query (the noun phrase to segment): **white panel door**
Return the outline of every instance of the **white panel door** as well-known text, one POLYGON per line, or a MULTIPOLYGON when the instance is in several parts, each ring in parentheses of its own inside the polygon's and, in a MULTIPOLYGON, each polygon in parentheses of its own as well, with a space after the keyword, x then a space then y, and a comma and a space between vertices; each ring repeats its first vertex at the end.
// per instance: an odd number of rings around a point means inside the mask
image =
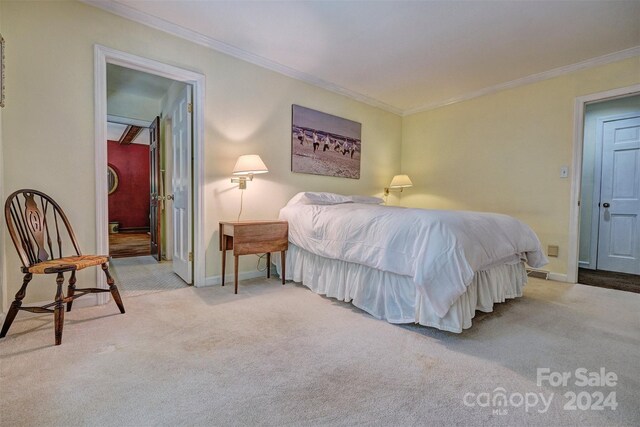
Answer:
POLYGON ((601 192, 597 268, 601 270, 640 274, 640 116, 603 123, 601 192))
POLYGON ((192 257, 192 181, 191 161, 192 141, 191 86, 187 85, 178 98, 171 113, 172 117, 173 156, 172 163, 172 190, 174 199, 172 205, 173 227, 173 246, 172 250, 173 270, 186 282, 191 284, 193 272, 192 257))

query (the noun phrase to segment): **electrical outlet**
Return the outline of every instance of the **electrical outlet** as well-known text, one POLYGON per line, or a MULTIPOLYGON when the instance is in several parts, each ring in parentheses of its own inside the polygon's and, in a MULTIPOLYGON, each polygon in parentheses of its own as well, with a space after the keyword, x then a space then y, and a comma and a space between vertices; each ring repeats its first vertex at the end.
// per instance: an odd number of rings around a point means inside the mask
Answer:
POLYGON ((548 245, 547 254, 550 257, 558 257, 559 251, 559 246, 555 245, 548 245))
POLYGON ((569 170, 568 166, 562 166, 560 169, 560 177, 563 178, 567 178, 568 176, 569 170))

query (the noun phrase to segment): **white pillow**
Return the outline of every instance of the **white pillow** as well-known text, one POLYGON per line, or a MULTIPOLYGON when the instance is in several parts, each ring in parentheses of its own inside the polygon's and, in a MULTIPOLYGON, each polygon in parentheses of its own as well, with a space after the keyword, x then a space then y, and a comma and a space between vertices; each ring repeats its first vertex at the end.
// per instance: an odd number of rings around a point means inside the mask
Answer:
POLYGON ((304 197, 305 192, 299 192, 293 197, 292 197, 286 205, 286 206, 290 206, 298 204, 302 204, 304 203, 300 200, 304 197))
POLYGON ((350 203, 373 204, 379 204, 384 203, 382 199, 377 197, 357 195, 349 196, 326 192, 299 192, 286 204, 289 206, 299 204, 331 205, 336 204, 350 203))
POLYGON ((353 203, 370 204, 374 204, 378 205, 384 203, 383 199, 376 197, 370 196, 354 195, 350 197, 353 203))
POLYGON ((327 205, 339 204, 348 203, 352 203, 351 197, 333 193, 323 192, 304 192, 302 198, 301 196, 300 202, 304 204, 327 205))

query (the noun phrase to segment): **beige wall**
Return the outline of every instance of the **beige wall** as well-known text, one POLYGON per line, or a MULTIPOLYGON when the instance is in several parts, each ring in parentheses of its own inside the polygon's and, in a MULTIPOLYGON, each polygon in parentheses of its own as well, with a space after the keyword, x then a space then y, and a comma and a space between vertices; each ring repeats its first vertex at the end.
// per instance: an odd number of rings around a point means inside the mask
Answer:
POLYGON ((595 259, 591 259, 592 245, 597 246, 597 239, 592 240, 592 218, 594 183, 595 179, 594 172, 596 165, 596 145, 598 130, 598 119, 625 114, 640 112, 640 95, 635 96, 587 105, 585 109, 584 128, 583 163, 582 171, 581 202, 580 235, 579 258, 582 267, 596 268, 595 259))
POLYGON ((415 186, 402 195, 403 205, 428 208, 459 209, 499 212, 512 215, 531 225, 545 246, 552 244, 560 246, 560 257, 551 259, 547 269, 560 274, 566 274, 571 181, 559 177, 560 166, 571 165, 573 136, 575 97, 640 83, 640 58, 636 58, 593 68, 421 113, 405 117, 403 121, 402 172, 409 174, 415 186))
MULTIPOLYGON (((206 276, 220 275, 220 259, 217 243, 217 221, 236 218, 240 193, 228 180, 237 156, 248 153, 259 153, 271 171, 250 183, 245 194, 243 218, 276 218, 280 209, 293 194, 303 189, 368 194, 378 194, 400 168, 401 117, 392 114, 264 69, 118 17, 84 4, 73 2, 2 2, 2 31, 9 44, 7 55, 7 96, 11 100, 3 112, 3 127, 5 182, 7 191, 22 187, 37 187, 50 194, 66 209, 84 252, 92 252, 96 248, 95 223, 94 113, 93 48, 96 43, 198 72, 206 75, 205 150, 205 204, 206 276), (293 103, 324 111, 362 123, 363 155, 360 180, 354 180, 290 173, 290 141, 291 107, 293 103)), ((19 261, 6 239, 8 290, 12 295, 20 284, 19 261)), ((53 298, 52 277, 33 279, 43 283, 30 286, 29 302, 53 298)), ((255 270, 255 258, 243 256, 242 271, 255 270)), ((85 273, 78 278, 90 286, 94 283, 94 272, 85 273)))

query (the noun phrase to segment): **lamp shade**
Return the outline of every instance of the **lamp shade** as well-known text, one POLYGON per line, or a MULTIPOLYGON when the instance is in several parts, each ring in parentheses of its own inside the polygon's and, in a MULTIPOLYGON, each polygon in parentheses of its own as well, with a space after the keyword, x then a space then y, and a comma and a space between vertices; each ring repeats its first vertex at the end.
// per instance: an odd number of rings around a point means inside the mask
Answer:
POLYGON ((268 171, 267 167, 261 159, 259 155, 252 154, 248 155, 243 155, 239 157, 236 163, 232 173, 234 175, 245 175, 267 173, 268 171))
POLYGON ((389 186, 391 188, 399 188, 412 187, 412 182, 408 176, 409 175, 397 175, 395 176, 394 176, 389 186))

